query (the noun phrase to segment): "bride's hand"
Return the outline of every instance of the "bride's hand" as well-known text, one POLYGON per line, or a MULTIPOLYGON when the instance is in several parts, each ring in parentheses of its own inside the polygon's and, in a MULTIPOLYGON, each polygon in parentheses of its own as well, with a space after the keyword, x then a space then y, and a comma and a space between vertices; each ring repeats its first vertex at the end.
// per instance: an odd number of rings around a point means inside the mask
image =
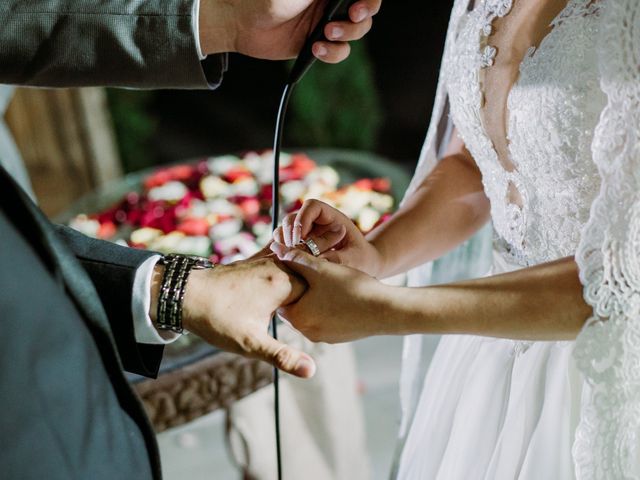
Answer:
POLYGON ((366 240, 364 236, 352 221, 338 210, 319 200, 306 200, 298 212, 287 215, 283 220, 282 225, 274 233, 274 241, 271 245, 271 249, 281 260, 291 248, 296 248, 303 240, 312 239, 317 245, 321 253, 321 258, 360 270, 374 277, 380 272, 382 260, 378 250, 366 240))
POLYGON ((284 263, 307 282, 309 288, 298 301, 278 310, 279 314, 310 340, 317 342, 337 343, 350 341, 369 336, 392 333, 395 324, 387 319, 394 317, 391 313, 390 292, 391 288, 371 277, 354 269, 330 263, 294 248, 289 250, 284 257, 284 263))

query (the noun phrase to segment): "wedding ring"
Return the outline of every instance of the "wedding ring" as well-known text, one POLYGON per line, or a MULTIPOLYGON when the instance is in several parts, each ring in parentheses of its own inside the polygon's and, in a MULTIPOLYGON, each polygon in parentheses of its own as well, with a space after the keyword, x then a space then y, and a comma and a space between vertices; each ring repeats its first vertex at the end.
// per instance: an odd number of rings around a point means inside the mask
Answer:
POLYGON ((316 243, 313 239, 309 238, 310 239, 304 240, 304 243, 310 251, 315 257, 317 257, 321 255, 321 251, 316 243))

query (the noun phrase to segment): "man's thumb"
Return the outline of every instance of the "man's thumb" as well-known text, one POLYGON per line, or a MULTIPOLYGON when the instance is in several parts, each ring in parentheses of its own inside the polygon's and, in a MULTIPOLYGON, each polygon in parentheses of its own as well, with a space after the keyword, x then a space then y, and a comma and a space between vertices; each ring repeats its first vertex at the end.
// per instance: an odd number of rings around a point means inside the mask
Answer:
POLYGON ((262 344, 259 352, 255 352, 261 359, 269 363, 283 371, 302 378, 312 378, 316 370, 316 365, 313 359, 307 354, 276 340, 267 334, 261 338, 262 344))

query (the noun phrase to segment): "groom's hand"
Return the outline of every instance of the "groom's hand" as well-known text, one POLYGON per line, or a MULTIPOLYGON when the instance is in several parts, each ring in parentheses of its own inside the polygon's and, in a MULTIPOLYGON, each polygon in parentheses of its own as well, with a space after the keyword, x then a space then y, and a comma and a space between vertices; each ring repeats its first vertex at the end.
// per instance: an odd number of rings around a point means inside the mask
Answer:
MULTIPOLYGON (((306 286, 275 258, 261 258, 252 261, 237 262, 227 266, 220 265, 208 270, 193 270, 189 277, 183 305, 183 324, 185 329, 199 336, 209 343, 222 349, 265 361, 288 373, 305 378, 313 376, 316 367, 313 359, 304 353, 273 339, 268 332, 269 322, 274 311, 279 307, 295 301, 304 293, 306 286)), ((151 313, 155 309, 152 303, 151 313)))
MULTIPOLYGON (((327 0, 201 0, 199 24, 202 50, 206 54, 229 52, 237 52, 257 58, 275 60, 293 58, 298 54, 304 42, 322 16, 327 0)), ((330 63, 337 63, 348 57, 350 50, 348 42, 362 38, 372 27, 372 17, 379 11, 382 0, 360 0, 349 8, 349 21, 335 21, 328 24, 325 29, 325 36, 329 41, 315 43, 313 47, 314 55, 321 60, 330 63)))

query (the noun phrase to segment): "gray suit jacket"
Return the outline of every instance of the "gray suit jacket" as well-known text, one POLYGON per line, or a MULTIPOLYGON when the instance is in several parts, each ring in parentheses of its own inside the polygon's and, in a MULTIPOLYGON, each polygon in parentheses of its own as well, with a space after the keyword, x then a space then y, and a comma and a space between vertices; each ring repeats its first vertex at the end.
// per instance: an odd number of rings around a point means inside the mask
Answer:
POLYGON ((137 88, 207 88, 219 85, 226 63, 226 55, 212 55, 200 64, 194 34, 193 0, 1 0, 0 5, 0 83, 36 86, 64 87, 81 86, 117 86, 137 88))
MULTIPOLYGON (((0 166, 0 325, 5 333, 0 355, 0 476, 4 479, 160 479, 161 473, 155 437, 140 405, 124 378, 122 369, 153 377, 158 371, 163 347, 136 343, 131 312, 131 292, 136 269, 151 253, 119 247, 109 243, 90 239, 63 227, 53 226, 0 166)), ((212 56, 203 64, 198 60, 192 29, 192 0, 1 0, 0 5, 0 83, 60 87, 84 85, 114 85, 141 88, 207 88, 220 82, 225 66, 225 56, 212 56)))

